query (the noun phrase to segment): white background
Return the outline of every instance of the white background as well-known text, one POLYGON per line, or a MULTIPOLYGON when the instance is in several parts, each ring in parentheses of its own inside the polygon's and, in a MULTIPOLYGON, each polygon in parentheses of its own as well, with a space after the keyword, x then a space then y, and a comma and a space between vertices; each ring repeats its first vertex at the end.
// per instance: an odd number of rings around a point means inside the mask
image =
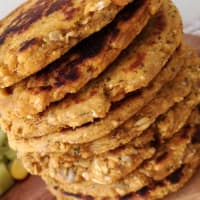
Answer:
MULTIPOLYGON (((200 0, 173 0, 177 5, 179 9, 181 12, 183 19, 186 33, 187 32, 193 32, 200 33, 200 32, 197 31, 198 28, 200 31, 200 0), (192 23, 192 28, 191 26, 192 23)), ((7 14, 13 9, 21 3, 25 1, 26 0, 0 0, 0 18, 4 17, 7 14)))

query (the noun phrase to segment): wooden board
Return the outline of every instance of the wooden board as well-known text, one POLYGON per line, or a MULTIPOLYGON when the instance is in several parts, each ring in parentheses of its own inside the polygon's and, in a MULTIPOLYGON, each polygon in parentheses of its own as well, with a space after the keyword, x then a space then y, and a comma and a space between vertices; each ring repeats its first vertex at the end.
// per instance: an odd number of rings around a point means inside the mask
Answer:
MULTIPOLYGON (((19 183, 7 193, 4 197, 0 198, 2 200, 56 200, 47 190, 45 184, 41 181, 40 177, 32 176, 23 182, 19 183)), ((200 169, 199 172, 195 174, 193 178, 183 189, 178 192, 171 195, 164 199, 165 200, 200 200, 200 169)))
MULTIPOLYGON (((29 178, 24 181, 19 183, 8 192, 4 197, 0 197, 0 200, 55 200, 55 199, 48 191, 43 181, 38 177, 34 176, 30 176, 29 178)), ((200 169, 194 176, 193 178, 183 189, 178 192, 171 195, 164 199, 165 200, 200 200, 200 169)), ((194 37, 189 35, 185 35, 185 41, 197 49, 197 50, 200 54, 200 37, 194 37)))

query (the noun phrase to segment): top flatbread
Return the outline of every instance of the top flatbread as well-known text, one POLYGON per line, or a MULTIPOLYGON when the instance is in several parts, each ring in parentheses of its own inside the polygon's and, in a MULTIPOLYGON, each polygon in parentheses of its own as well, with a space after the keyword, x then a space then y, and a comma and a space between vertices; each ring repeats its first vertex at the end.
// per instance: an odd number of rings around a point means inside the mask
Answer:
MULTIPOLYGON (((17 113, 17 116, 21 115, 22 116, 32 115, 42 111, 52 102, 62 99, 66 94, 75 93, 84 86, 87 82, 96 77, 112 62, 113 62, 123 49, 127 47, 132 40, 139 34, 152 15, 149 11, 153 8, 155 13, 160 6, 160 0, 143 0, 141 1, 137 1, 130 4, 121 12, 117 16, 111 23, 100 31, 94 34, 80 43, 69 52, 43 70, 9 89, 9 93, 5 97, 4 101, 6 101, 6 107, 11 109, 12 114, 17 113), (14 105, 7 103, 13 99, 14 105)), ((5 89, 5 95, 8 90, 8 89, 5 89)))
POLYGON ((94 0, 29 0, 14 11, 8 16, 2 20, 0 31, 0 87, 7 87, 40 70, 45 67, 50 63, 58 58, 66 52, 77 43, 84 38, 97 31, 110 22, 121 9, 132 0, 123 0, 119 1, 113 0, 100 0, 102 1, 94 0))

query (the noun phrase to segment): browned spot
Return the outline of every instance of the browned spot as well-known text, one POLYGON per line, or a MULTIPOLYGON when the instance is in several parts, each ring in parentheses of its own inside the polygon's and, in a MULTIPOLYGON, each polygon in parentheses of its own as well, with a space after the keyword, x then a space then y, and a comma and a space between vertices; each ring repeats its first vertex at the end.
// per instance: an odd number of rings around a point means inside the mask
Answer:
POLYGON ((138 54, 136 59, 134 63, 133 62, 129 68, 130 71, 131 69, 131 71, 140 66, 140 64, 141 66, 143 62, 146 54, 145 53, 142 53, 138 54))
POLYGON ((53 88, 50 86, 40 86, 39 89, 40 87, 40 91, 44 91, 51 90, 53 88))
MULTIPOLYGON (((117 25, 122 22, 120 21, 126 20, 133 15, 134 15, 135 11, 142 3, 133 3, 128 6, 122 11, 120 13, 113 22, 112 22, 100 31, 87 38, 81 42, 73 48, 67 53, 59 59, 51 64, 46 68, 42 70, 35 75, 35 79, 42 84, 45 83, 46 87, 48 83, 53 88, 58 88, 64 85, 69 84, 69 85, 79 81, 82 76, 81 72, 86 70, 81 67, 86 67, 84 64, 87 60, 99 55, 104 49, 109 47, 111 41, 118 35, 120 30, 117 25), (129 11, 127 14, 127 10, 129 11)), ((34 93, 37 93, 41 91, 41 88, 29 88, 29 90, 33 90, 34 93)), ((57 3, 55 8, 54 6, 54 10, 62 7, 61 4, 57 3)), ((87 73, 90 74, 91 67, 88 67, 87 73)), ((49 9, 48 13, 52 12, 53 7, 52 9, 49 5, 49 9)), ((70 1, 62 1, 66 3, 70 1)), ((139 1, 134 1, 137 2, 139 1)))
POLYGON ((19 13, 19 15, 14 18, 5 30, 0 36, 0 45, 2 45, 8 36, 11 35, 21 33, 27 29, 35 22, 41 18, 45 9, 46 8, 49 6, 47 5, 53 1, 47 0, 42 0, 44 1, 39 0, 35 2, 35 3, 32 7, 27 10, 23 12, 19 13))
POLYGON ((71 0, 56 0, 55 2, 50 5, 45 14, 46 15, 48 16, 49 15, 57 11, 65 8, 66 9, 73 5, 71 0))
POLYGON ((136 193, 141 196, 145 196, 149 193, 150 189, 147 185, 146 187, 144 187, 140 190, 136 193))
POLYGON ((5 94, 10 95, 14 94, 13 93, 13 89, 15 88, 12 87, 8 87, 3 90, 5 93, 5 94))
POLYGON ((164 161, 168 156, 168 152, 165 152, 159 156, 156 160, 157 163, 164 161))
POLYGON ((147 0, 142 0, 138 1, 134 1, 125 7, 122 12, 117 15, 117 20, 123 21, 127 21, 128 20, 135 15, 137 15, 137 11, 140 11, 140 7, 142 7, 147 0))
POLYGON ((37 43, 37 39, 35 38, 33 38, 33 39, 25 41, 22 43, 19 49, 19 52, 25 51, 25 50, 34 45, 37 43))
POLYGON ((181 138, 186 139, 188 138, 190 131, 190 127, 184 127, 181 132, 181 138))
POLYGON ((94 200, 94 197, 90 196, 86 196, 81 194, 74 194, 63 191, 63 193, 65 196, 72 197, 83 200, 94 200))
POLYGON ((199 125, 196 129, 192 138, 192 142, 193 144, 197 144, 200 143, 200 127, 199 125))
POLYGON ((119 198, 121 200, 130 200, 132 198, 133 194, 134 193, 130 193, 124 196, 119 198))
POLYGON ((200 111, 200 103, 197 107, 198 111, 199 113, 200 111))
POLYGON ((164 187, 165 185, 163 181, 159 181, 155 182, 155 187, 164 187))
POLYGON ((72 9, 65 11, 63 11, 64 15, 65 15, 65 19, 68 20, 72 19, 74 15, 78 10, 78 8, 72 8, 72 9))
POLYGON ((161 13, 158 13, 157 18, 156 28, 160 31, 163 31, 166 26, 166 22, 165 17, 163 14, 163 12, 159 12, 161 13))
POLYGON ((182 166, 182 167, 178 169, 173 173, 167 177, 167 180, 171 182, 173 184, 177 184, 181 179, 183 175, 183 172, 182 171, 184 166, 182 166))
MULTIPOLYGON (((64 12, 69 12, 72 8, 72 4, 71 0, 55 0, 57 1, 51 0, 37 0, 30 8, 24 11, 19 12, 19 13, 11 22, 5 30, 0 36, 0 44, 1 46, 9 35, 17 34, 21 33, 26 30, 34 23, 40 19, 44 16, 47 16, 59 10, 61 10, 64 12)), ((72 18, 72 13, 68 16, 70 17, 71 16, 72 18)))

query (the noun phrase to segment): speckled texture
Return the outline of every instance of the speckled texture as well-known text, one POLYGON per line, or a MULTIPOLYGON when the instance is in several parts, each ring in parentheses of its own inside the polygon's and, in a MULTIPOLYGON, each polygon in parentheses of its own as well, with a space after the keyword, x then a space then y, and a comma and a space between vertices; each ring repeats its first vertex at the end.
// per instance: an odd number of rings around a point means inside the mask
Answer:
MULTIPOLYGON (((109 64, 115 60, 122 50, 126 48, 133 39, 139 34, 150 18, 156 12, 160 6, 161 0, 144 0, 140 1, 136 1, 129 5, 119 13, 112 23, 105 27, 105 28, 86 39, 76 46, 69 52, 40 72, 12 87, 8 89, 3 90, 6 95, 3 100, 10 104, 10 108, 6 108, 11 112, 10 115, 28 117, 43 111, 53 102, 58 101, 66 96, 66 94, 75 93, 81 89, 84 85, 92 79, 97 77, 109 64), (153 8, 154 12, 150 12, 153 8), (6 94, 9 89, 10 92, 6 94)), ((81 101, 82 97, 74 99, 74 95, 73 97, 74 101, 81 101)), ((65 100, 66 104, 70 104, 70 100, 65 100)), ((67 98, 72 100, 72 97, 67 98)))
MULTIPOLYGON (((86 152, 100 152, 104 149, 112 148, 112 144, 115 148, 115 144, 121 144, 121 142, 130 141, 131 138, 137 136, 138 132, 140 133, 154 122, 155 118, 167 111, 175 103, 183 100, 183 98, 189 94, 192 88, 192 82, 198 82, 199 76, 198 77, 199 69, 199 60, 191 59, 192 52, 189 54, 189 48, 185 59, 182 59, 183 65, 176 68, 177 71, 174 71, 174 66, 177 66, 177 62, 180 58, 179 52, 169 63, 158 76, 149 87, 145 88, 140 94, 139 96, 128 98, 111 112, 109 114, 107 118, 103 119, 103 121, 98 121, 85 127, 81 127, 75 130, 71 130, 71 134, 79 132, 80 137, 86 131, 85 138, 88 134, 92 135, 88 137, 91 142, 91 138, 98 137, 100 138, 99 134, 106 136, 90 144, 86 144, 84 148, 87 148, 86 152), (132 126, 138 121, 148 117, 147 125, 143 125, 143 123, 138 127, 132 126), (124 131, 132 127, 135 130, 137 134, 124 136, 124 131), (109 123, 118 116, 122 117, 123 113, 123 117, 120 122, 117 119, 118 124, 114 123, 109 123), (182 70, 175 79, 167 84, 166 83, 176 75, 176 74, 182 67, 182 70), (161 91, 152 101, 152 99, 164 84, 166 84, 161 91), (141 110, 148 98, 152 102, 148 104, 141 110), (123 125, 125 121, 131 117, 132 115, 133 117, 123 125), (120 128, 115 130, 120 124, 123 124, 120 128), (133 115, 139 112, 136 116, 133 115), (159 104, 160 109, 157 108, 159 104), (95 135, 92 133, 99 133, 95 135)), ((44 152, 58 151, 65 152, 70 150, 71 146, 67 144, 69 134, 54 133, 40 138, 30 138, 26 140, 22 138, 17 140, 12 134, 8 134, 11 146, 18 149, 23 152, 38 152, 42 150, 44 152), (24 149, 20 150, 20 146, 24 149)), ((66 133, 69 133, 69 130, 65 130, 66 133)), ((79 140, 74 140, 76 144, 79 140)))
MULTIPOLYGON (((195 158, 190 164, 186 165, 184 165, 178 169, 173 173, 161 181, 152 181, 150 185, 145 186, 139 190, 133 193, 131 193, 122 197, 116 198, 113 199, 117 200, 125 200, 123 199, 130 200, 156 200, 161 199, 167 196, 168 194, 176 192, 179 190, 189 181, 196 171, 198 167, 198 162, 199 162, 198 158, 195 158)), ((81 198, 84 199, 92 199, 91 197, 87 197, 87 196, 84 197, 78 194, 71 194, 66 192, 58 187, 55 187, 49 186, 49 190, 55 195, 58 200, 76 200, 81 198)), ((97 200, 101 200, 101 198, 94 198, 97 200)), ((107 199, 111 200, 114 198, 108 198, 107 199)))
MULTIPOLYGON (((93 84, 89 86, 79 94, 68 98, 57 104, 49 107, 45 112, 40 115, 31 117, 30 119, 13 119, 6 116, 4 118, 12 121, 9 126, 13 134, 19 137, 29 138, 35 136, 39 137, 50 133, 51 132, 57 132, 63 128, 67 128, 68 124, 70 126, 76 127, 88 122, 92 122, 96 118, 103 118, 101 121, 105 121, 104 118, 111 107, 111 103, 122 99, 126 94, 142 87, 147 86, 152 79, 156 76, 163 67, 180 42, 181 36, 181 28, 179 15, 172 4, 166 2, 165 5, 159 13, 155 16, 139 38, 128 48, 103 76, 93 84), (177 21, 172 26, 171 20, 176 16, 177 21), (174 33, 171 29, 176 30, 176 38, 174 38, 174 33), (145 49, 145 55, 141 57, 144 53, 143 53, 145 49), (132 68, 134 64, 134 70, 132 68)), ((126 119, 129 117, 126 114, 126 119)))
MULTIPOLYGON (((158 130, 157 127, 161 122, 160 118, 140 136, 132 139, 129 143, 123 146, 122 145, 116 149, 104 153, 87 159, 80 158, 83 147, 79 147, 79 152, 73 157, 68 154, 70 153, 51 153, 45 154, 35 153, 31 153, 20 155, 27 169, 34 174, 42 174, 47 168, 52 177, 62 177, 70 168, 77 175, 73 182, 78 182, 83 179, 92 181, 96 183, 105 184, 109 184, 121 178, 135 169, 140 165, 142 161, 148 159, 156 153, 160 164, 164 160, 170 165, 167 169, 172 169, 176 162, 179 162, 178 156, 183 156, 186 147, 184 143, 188 144, 188 138, 182 139, 174 139, 168 145, 164 144, 179 131, 187 124, 191 126, 198 126, 200 122, 196 122, 196 118, 199 118, 200 114, 197 107, 192 111, 191 109, 189 117, 187 115, 187 122, 183 117, 183 122, 178 116, 182 112, 177 112, 183 103, 186 105, 186 110, 190 109, 187 106, 192 98, 194 102, 199 101, 198 94, 196 97, 194 94, 187 97, 187 98, 173 107, 165 114, 159 117, 166 119, 163 122, 163 127, 168 127, 172 124, 168 119, 170 119, 168 113, 171 113, 175 117, 174 122, 175 126, 166 132, 168 136, 165 140, 161 140, 163 134, 162 130, 158 130), (176 159, 170 162, 165 158, 169 156, 167 155, 175 153, 176 159), (157 146, 162 143, 159 154, 154 147, 157 146), (83 171, 86 175, 81 178, 83 171), (111 170, 106 170, 106 168, 111 168, 111 170), (175 151, 176 147, 179 150, 175 151)), ((159 166, 155 167, 152 166, 156 163, 152 161, 144 167, 149 171, 145 172, 151 174, 156 173, 155 178, 156 180, 164 174, 164 170, 162 173, 151 170, 154 169, 160 169, 159 166)), ((188 151, 193 149, 188 147, 188 151)), ((200 139, 196 138, 197 142, 200 139)), ((187 131, 186 127, 185 131, 187 131)))
MULTIPOLYGON (((144 187, 151 187, 151 184, 155 182, 159 182, 164 180, 168 180, 168 183, 174 184, 174 188, 180 188, 175 186, 184 177, 183 174, 188 177, 187 180, 189 179, 196 169, 199 164, 199 152, 200 146, 199 142, 195 143, 192 142, 198 128, 187 128, 182 130, 164 146, 159 149, 156 154, 153 158, 146 162, 137 170, 127 176, 123 179, 110 185, 104 186, 100 184, 96 184, 88 182, 83 182, 79 184, 63 184, 67 181, 64 177, 62 181, 57 179, 57 177, 53 178, 50 178, 49 174, 44 173, 43 178, 48 182, 57 185, 66 191, 70 193, 78 194, 84 196, 92 196, 100 199, 107 196, 116 199, 120 198, 125 195, 129 194, 133 195, 132 192, 136 192, 144 187), (182 170, 189 165, 191 169, 185 173, 177 173, 179 172, 183 172, 182 170), (100 191, 105 191, 101 193, 100 191), (176 147, 176 150, 173 149, 176 147)), ((159 198, 159 193, 155 194, 155 198, 159 198)), ((182 182, 182 186, 186 183, 182 182)), ((167 192, 168 188, 165 188, 167 192)), ((140 194, 139 192, 136 194, 140 194)), ((189 169, 189 167, 186 168, 189 169)))
POLYGON ((40 70, 45 67, 50 63, 58 58, 81 40, 94 32, 98 31, 104 26, 109 23, 122 8, 131 1, 125 0, 118 2, 114 0, 93 1, 88 0, 32 0, 25 3, 14 11, 8 16, 2 20, 0 30, 0 87, 7 87, 40 70))

